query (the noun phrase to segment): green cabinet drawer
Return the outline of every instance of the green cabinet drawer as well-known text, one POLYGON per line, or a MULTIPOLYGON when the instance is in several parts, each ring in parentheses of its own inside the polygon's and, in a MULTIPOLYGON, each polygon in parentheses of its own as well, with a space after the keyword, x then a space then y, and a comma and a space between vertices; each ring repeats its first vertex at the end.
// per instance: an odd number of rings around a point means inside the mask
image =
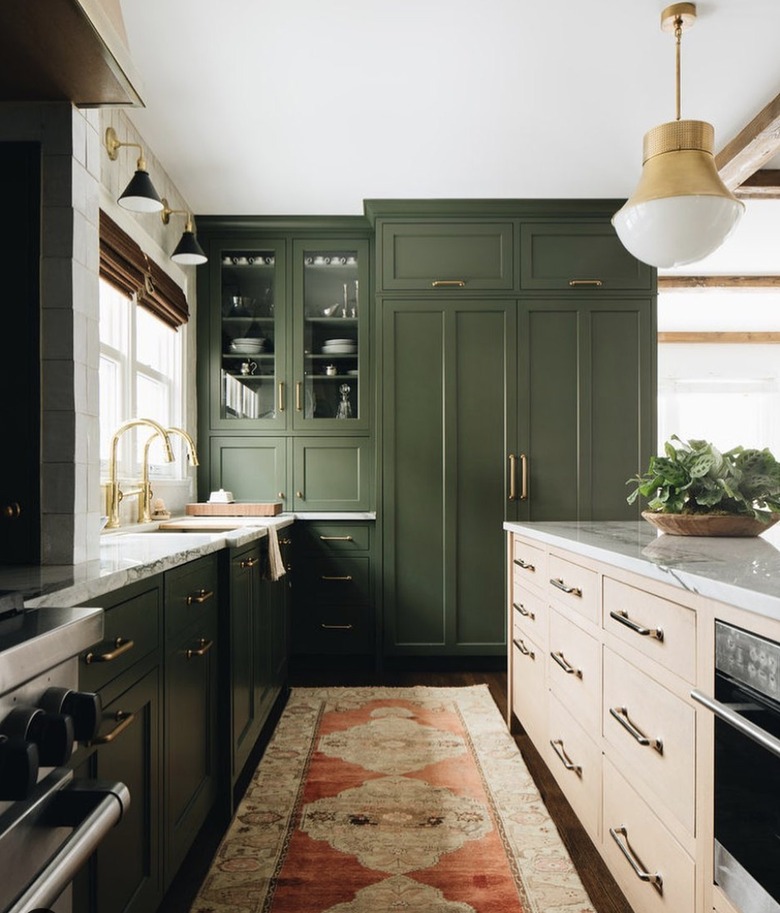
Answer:
POLYGON ((564 222, 525 222, 520 228, 520 287, 531 290, 652 290, 655 280, 655 271, 632 256, 621 243, 609 222, 564 222))
POLYGON ((513 224, 509 222, 466 222, 454 220, 417 220, 411 221, 392 221, 380 223, 381 287, 388 291, 415 290, 506 290, 514 287, 513 252, 513 224))
POLYGON ((315 553, 369 551, 371 528, 368 524, 350 523, 335 523, 305 522, 297 525, 298 529, 300 550, 315 553))
POLYGON ((335 558, 305 556, 296 576, 296 586, 300 587, 304 596, 321 605, 327 605, 343 603, 370 602, 370 561, 368 557, 346 556, 342 554, 335 558))
POLYGON ((297 653, 323 655, 368 653, 374 650, 373 612, 367 605, 345 602, 334 602, 329 604, 311 604, 299 611, 295 620, 295 648, 297 653))
POLYGON ((166 572, 165 577, 165 624, 166 638, 185 627, 196 623, 218 602, 218 553, 212 553, 166 572))
POLYGON ((159 646, 159 629, 162 607, 161 588, 157 582, 131 597, 110 606, 110 596, 103 604, 105 609, 104 624, 104 640, 83 653, 80 658, 79 684, 82 690, 97 691, 124 672, 159 646))

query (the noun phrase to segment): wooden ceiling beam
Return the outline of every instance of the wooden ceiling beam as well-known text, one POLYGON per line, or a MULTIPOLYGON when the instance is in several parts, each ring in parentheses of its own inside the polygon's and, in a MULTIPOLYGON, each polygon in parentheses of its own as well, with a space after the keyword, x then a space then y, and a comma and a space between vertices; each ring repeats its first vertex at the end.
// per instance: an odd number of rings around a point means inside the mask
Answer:
POLYGON ((723 147, 715 157, 715 163, 721 178, 726 186, 733 191, 759 170, 767 162, 780 152, 780 94, 766 106, 740 131, 738 135, 723 147))
POLYGON ((761 169, 749 177, 738 187, 733 192, 739 199, 780 199, 780 169, 761 169))
POLYGON ((751 291, 759 290, 780 291, 780 275, 744 276, 723 275, 699 276, 677 275, 659 275, 657 279, 658 291, 700 290, 713 289, 751 291))

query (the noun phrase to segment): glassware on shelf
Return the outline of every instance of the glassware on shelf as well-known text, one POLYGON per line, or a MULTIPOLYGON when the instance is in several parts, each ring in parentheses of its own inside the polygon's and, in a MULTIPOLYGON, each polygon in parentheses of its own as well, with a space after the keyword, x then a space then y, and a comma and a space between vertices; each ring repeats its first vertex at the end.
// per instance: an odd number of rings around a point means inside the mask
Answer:
POLYGON ((342 419, 348 419, 352 418, 352 409, 350 401, 351 388, 348 383, 341 384, 339 389, 340 393, 340 400, 335 418, 342 419))

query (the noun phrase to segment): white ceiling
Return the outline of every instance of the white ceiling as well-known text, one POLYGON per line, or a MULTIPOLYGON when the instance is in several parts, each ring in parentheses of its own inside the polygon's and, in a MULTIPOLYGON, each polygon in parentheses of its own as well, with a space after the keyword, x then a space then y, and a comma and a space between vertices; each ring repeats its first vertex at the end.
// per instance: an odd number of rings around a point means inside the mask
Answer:
MULTIPOLYGON (((161 0, 121 0, 131 55, 143 81, 144 108, 129 112, 134 124, 197 214, 360 214, 364 198, 459 198, 624 197, 630 194, 640 172, 642 135, 652 126, 674 118, 674 48, 672 36, 660 30, 661 3, 656 0, 534 0, 161 0)), ((711 121, 719 149, 780 91, 780 0, 701 0, 695 27, 684 34, 682 52, 682 117, 711 121)))

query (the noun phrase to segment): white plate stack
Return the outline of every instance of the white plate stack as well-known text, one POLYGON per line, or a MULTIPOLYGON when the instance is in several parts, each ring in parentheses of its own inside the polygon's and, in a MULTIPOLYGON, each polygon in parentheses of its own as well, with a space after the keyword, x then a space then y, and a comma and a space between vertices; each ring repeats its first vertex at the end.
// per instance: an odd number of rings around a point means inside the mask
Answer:
POLYGON ((235 354, 242 355, 254 355, 263 353, 266 339, 247 337, 245 338, 237 338, 232 341, 230 345, 230 351, 235 354))
POLYGON ((357 351, 357 343, 352 339, 345 338, 341 339, 329 339, 324 342, 322 349, 322 354, 341 355, 355 354, 357 351))

